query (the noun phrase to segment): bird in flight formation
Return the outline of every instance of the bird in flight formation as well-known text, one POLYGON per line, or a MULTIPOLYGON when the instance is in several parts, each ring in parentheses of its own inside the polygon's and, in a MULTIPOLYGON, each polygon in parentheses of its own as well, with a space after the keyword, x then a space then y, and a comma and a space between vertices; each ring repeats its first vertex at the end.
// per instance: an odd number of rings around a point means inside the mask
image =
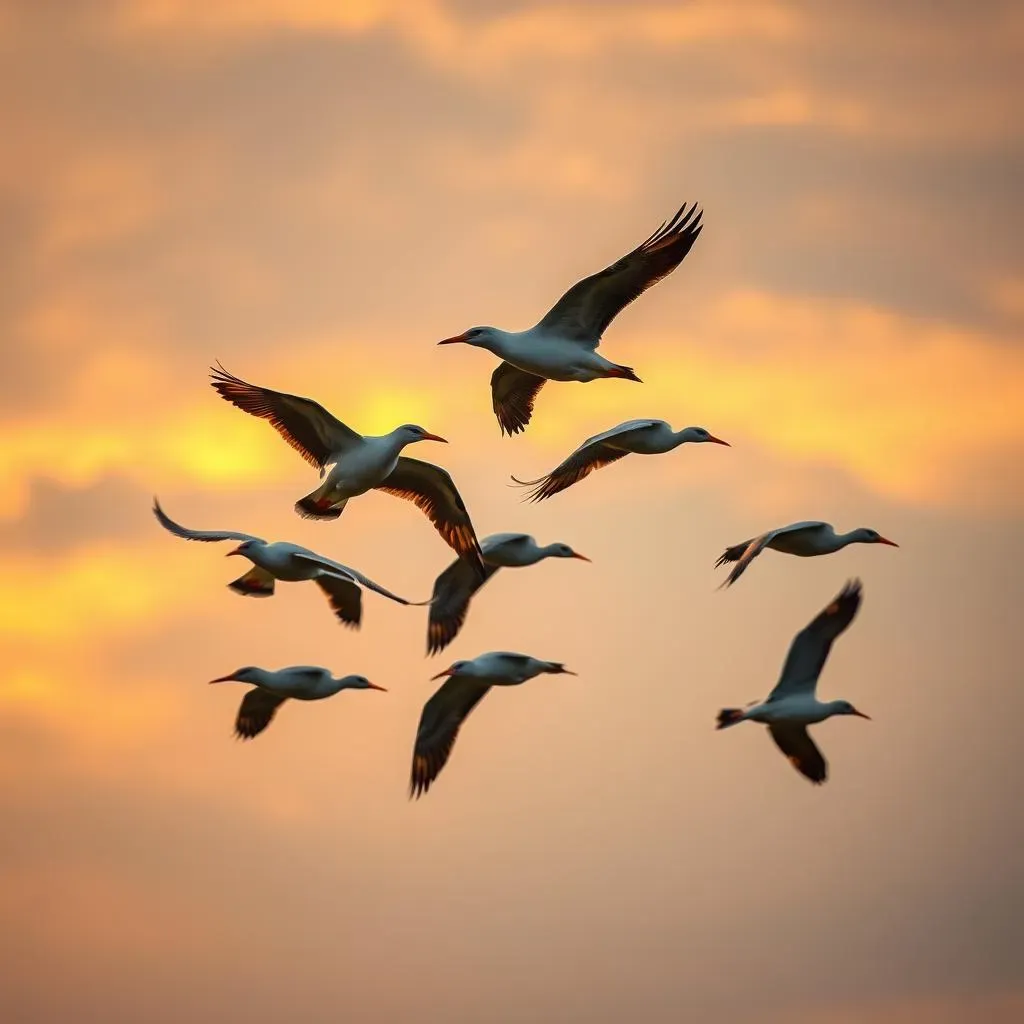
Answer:
MULTIPOLYGON (((363 590, 370 590, 403 605, 428 605, 427 654, 435 655, 454 641, 464 625, 472 598, 499 569, 532 566, 548 558, 591 560, 562 541, 541 545, 526 533, 495 533, 479 542, 464 501, 446 469, 401 453, 420 441, 448 442, 419 425, 404 424, 381 436, 362 436, 313 400, 248 383, 219 365, 211 369, 211 386, 230 404, 270 423, 283 439, 319 472, 320 484, 294 504, 303 519, 338 520, 349 501, 376 489, 415 503, 458 557, 437 577, 430 601, 414 602, 396 595, 359 572, 306 548, 238 532, 189 530, 169 518, 154 498, 153 514, 165 529, 186 541, 240 541, 229 554, 248 558, 252 568, 227 586, 245 596, 272 596, 276 582, 312 581, 323 591, 339 621, 355 629, 361 623, 363 590)), ((518 333, 478 326, 439 342, 487 349, 502 360, 491 376, 492 405, 503 436, 523 432, 529 423, 537 396, 547 380, 589 382, 606 377, 640 381, 632 367, 609 361, 597 351, 604 332, 618 313, 681 264, 702 231, 702 210, 685 206, 619 261, 573 285, 533 328, 518 333)), ((865 716, 846 701, 818 702, 815 687, 834 639, 852 623, 861 602, 861 583, 855 579, 793 641, 779 681, 765 701, 743 708, 724 708, 717 717, 719 730, 747 720, 766 724, 775 743, 803 775, 818 785, 827 778, 827 764, 806 729, 835 715, 865 716)), ((446 680, 424 705, 414 742, 409 796, 425 795, 446 765, 463 722, 493 686, 515 686, 542 674, 573 674, 561 663, 497 650, 455 663, 433 678, 446 680)), ((697 425, 677 430, 661 419, 634 419, 590 437, 549 473, 530 482, 512 478, 534 502, 549 498, 627 455, 665 454, 686 443, 730 444, 697 425)), ((327 668, 296 666, 272 671, 250 665, 211 681, 251 683, 237 714, 236 735, 247 740, 263 732, 284 700, 322 700, 345 689, 385 689, 356 674, 336 678, 327 668)), ((724 550, 715 567, 735 562, 723 586, 731 586, 765 548, 805 557, 832 553, 857 542, 898 546, 872 529, 861 528, 839 535, 828 522, 807 521, 772 530, 724 550)))

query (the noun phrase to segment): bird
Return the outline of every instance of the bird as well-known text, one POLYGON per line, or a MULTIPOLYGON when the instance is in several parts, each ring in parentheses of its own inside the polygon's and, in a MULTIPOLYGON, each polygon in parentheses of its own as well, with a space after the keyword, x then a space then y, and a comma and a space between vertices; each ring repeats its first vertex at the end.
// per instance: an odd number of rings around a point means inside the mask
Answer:
POLYGON ((253 385, 231 374, 219 364, 211 369, 211 386, 229 403, 257 417, 266 419, 303 458, 320 471, 321 486, 295 503, 295 511, 306 519, 332 520, 340 517, 348 500, 374 488, 411 501, 426 514, 442 537, 459 555, 468 557, 482 574, 483 562, 468 511, 450 475, 438 466, 399 454, 409 444, 428 440, 447 443, 446 439, 415 424, 405 424, 382 436, 361 436, 312 400, 253 385))
POLYGON ((869 716, 858 710, 847 700, 818 701, 815 694, 818 679, 826 661, 833 642, 852 622, 861 603, 862 585, 858 579, 848 582, 835 599, 806 627, 797 634, 791 645, 778 682, 765 701, 744 708, 724 708, 717 716, 717 729, 723 729, 748 720, 766 724, 772 739, 797 770, 814 784, 826 782, 828 773, 827 762, 807 732, 807 726, 837 715, 851 715, 870 720, 869 716))
POLYGON ((210 542, 233 540, 242 542, 226 556, 240 555, 252 562, 252 568, 226 586, 242 596, 268 597, 273 595, 276 581, 290 582, 311 580, 318 585, 327 598, 338 619, 347 627, 358 628, 361 620, 363 587, 403 605, 422 606, 430 603, 409 601, 391 592, 359 572, 303 547, 285 542, 269 542, 250 534, 231 531, 205 531, 191 530, 170 519, 154 497, 153 512, 160 524, 171 533, 187 540, 210 542))
POLYGON ((498 533, 483 538, 481 545, 484 561, 484 574, 481 578, 464 559, 456 559, 435 581, 428 617, 427 655, 436 654, 450 644, 464 624, 471 598, 501 567, 522 567, 536 564, 546 558, 571 558, 591 562, 589 558, 575 551, 567 544, 558 542, 540 546, 532 536, 521 533, 498 533))
POLYGON ((625 422, 587 439, 557 467, 549 473, 535 480, 526 481, 511 477, 516 485, 534 488, 526 497, 532 502, 549 498, 583 479, 595 470, 612 463, 632 453, 648 455, 666 453, 685 443, 713 443, 730 447, 728 442, 712 435, 703 427, 688 427, 675 432, 666 421, 654 419, 638 419, 625 422))
POLYGON ((716 568, 731 562, 737 562, 720 588, 727 587, 736 582, 752 561, 767 547, 784 553, 806 557, 833 553, 853 543, 880 544, 899 547, 897 543, 882 536, 873 529, 862 527, 843 534, 837 534, 830 523, 818 521, 807 521, 796 523, 766 532, 760 536, 726 548, 715 564, 716 568))
POLYGON ((544 673, 577 675, 560 663, 540 660, 523 654, 507 652, 490 652, 469 660, 457 661, 431 679, 449 678, 424 705, 415 739, 410 784, 410 798, 418 798, 427 792, 447 762, 463 722, 492 686, 513 686, 544 673))
POLYGON ((503 360, 491 376, 492 405, 503 436, 523 432, 530 421, 537 396, 547 380, 588 382, 601 378, 619 378, 641 382, 633 368, 607 360, 597 352, 603 333, 617 314, 650 287, 672 272, 684 259, 702 231, 702 211, 684 204, 672 219, 662 225, 631 252, 603 270, 574 284, 533 328, 520 332, 507 332, 491 326, 479 326, 440 341, 439 345, 462 343, 486 349, 503 360))
POLYGON ((254 687, 243 696, 236 719, 235 734, 240 739, 251 739, 266 729, 280 705, 289 699, 309 701, 327 698, 345 689, 369 689, 387 692, 385 688, 371 682, 362 675, 348 675, 336 679, 327 668, 312 666, 293 666, 272 671, 251 665, 210 681, 211 684, 229 681, 248 683, 254 687))

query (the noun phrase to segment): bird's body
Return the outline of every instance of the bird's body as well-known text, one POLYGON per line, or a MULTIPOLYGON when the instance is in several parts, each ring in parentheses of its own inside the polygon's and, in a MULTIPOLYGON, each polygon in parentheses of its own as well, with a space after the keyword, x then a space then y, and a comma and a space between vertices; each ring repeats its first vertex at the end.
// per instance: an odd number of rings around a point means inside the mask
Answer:
POLYGON ((743 709, 727 708, 719 712, 717 726, 720 730, 749 720, 767 725, 774 741, 798 771, 816 785, 827 780, 827 763, 806 730, 808 725, 816 724, 836 715, 851 715, 868 718, 845 700, 819 701, 816 696, 816 686, 834 640, 850 625, 858 610, 861 600, 861 583, 855 579, 806 627, 793 640, 778 683, 766 700, 743 709))
POLYGON ((268 542, 252 535, 231 531, 200 531, 187 529, 169 518, 154 498, 154 515, 165 529, 182 539, 209 542, 238 540, 243 543, 227 554, 244 556, 253 564, 253 568, 227 585, 236 592, 248 596, 272 596, 276 581, 289 582, 313 581, 321 588, 339 619, 346 625, 358 628, 361 618, 361 589, 369 589, 400 604, 409 605, 425 604, 430 602, 411 602, 389 591, 361 573, 302 546, 287 542, 268 542))
POLYGON ((424 705, 415 741, 409 795, 418 797, 427 791, 447 762, 462 724, 470 713, 493 686, 511 686, 518 685, 541 674, 573 674, 560 663, 550 662, 511 652, 489 652, 469 661, 459 661, 433 678, 450 677, 424 705))
POLYGON ((898 545, 869 528, 858 528, 846 533, 838 534, 830 523, 819 521, 803 521, 769 531, 757 537, 727 548, 715 563, 716 568, 733 561, 737 563, 721 586, 729 586, 736 582, 753 560, 766 548, 801 557, 812 557, 836 552, 851 544, 858 543, 880 544, 894 546, 898 545))
POLYGON ((589 560, 561 542, 540 546, 532 536, 520 533, 501 533, 487 536, 480 542, 484 561, 484 573, 482 577, 463 559, 457 559, 435 581, 429 614, 427 646, 428 654, 438 653, 453 640, 463 625, 472 596, 501 568, 523 567, 533 565, 549 557, 589 560))
POLYGON ((211 683, 234 681, 252 684, 254 688, 247 692, 241 703, 236 720, 236 736, 248 740, 263 731, 269 724, 280 705, 288 699, 311 701, 330 697, 344 689, 371 689, 384 691, 384 688, 370 682, 365 677, 357 675, 334 677, 328 669, 316 666, 294 666, 277 670, 269 670, 253 666, 247 666, 225 676, 214 679, 211 683))
POLYGON ((702 427, 688 427, 676 432, 666 421, 654 419, 639 419, 625 422, 586 440, 554 470, 542 477, 531 481, 513 480, 519 485, 533 488, 528 497, 532 502, 548 498, 578 482, 595 470, 631 454, 651 455, 667 453, 685 443, 701 443, 708 442, 728 446, 728 442, 715 437, 702 427))
POLYGON ((569 289, 535 326, 522 332, 510 332, 491 327, 475 327, 438 344, 464 343, 488 350, 503 360, 491 376, 492 404, 503 434, 521 433, 531 419, 534 401, 546 380, 586 382, 610 377, 641 381, 631 367, 612 362, 596 352, 604 332, 612 320, 629 303, 676 268, 690 250, 702 230, 700 213, 694 204, 688 211, 685 206, 635 249, 609 267, 582 280, 569 289))
POLYGON ((349 500, 376 489, 410 500, 426 514, 445 541, 461 556, 467 557, 483 572, 479 546, 466 507, 449 474, 438 466, 401 455, 406 446, 423 440, 446 441, 415 424, 405 424, 382 436, 363 436, 354 431, 314 401, 249 384, 220 367, 211 371, 212 385, 224 399, 252 415, 268 420, 287 442, 320 471, 321 484, 295 504, 296 511, 305 518, 327 520, 339 518, 349 500))

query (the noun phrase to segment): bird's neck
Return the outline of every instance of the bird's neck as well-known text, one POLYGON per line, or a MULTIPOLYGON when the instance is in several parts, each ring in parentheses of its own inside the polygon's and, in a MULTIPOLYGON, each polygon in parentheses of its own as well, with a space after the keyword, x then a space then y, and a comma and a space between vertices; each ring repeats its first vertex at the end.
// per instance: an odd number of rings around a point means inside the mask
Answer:
POLYGON ((495 354, 505 358, 519 350, 524 340, 531 332, 509 332, 492 327, 482 346, 495 354))
POLYGON ((557 557, 559 545, 555 542, 541 547, 536 547, 530 550, 530 554, 535 557, 537 561, 549 557, 557 557))
POLYGON ((688 428, 684 428, 677 431, 669 430, 670 442, 670 450, 675 448, 685 443, 695 440, 690 433, 688 428))
POLYGON ((842 548, 852 543, 857 542, 860 538, 857 530, 853 530, 845 533, 837 534, 833 532, 834 542, 836 549, 842 548))

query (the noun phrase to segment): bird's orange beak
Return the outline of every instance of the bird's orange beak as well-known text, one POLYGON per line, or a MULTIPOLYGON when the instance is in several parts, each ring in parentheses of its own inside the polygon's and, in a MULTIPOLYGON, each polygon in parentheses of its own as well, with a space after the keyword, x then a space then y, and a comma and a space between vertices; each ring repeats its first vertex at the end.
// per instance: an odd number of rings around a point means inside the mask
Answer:
POLYGON ((466 342, 466 331, 465 333, 442 340, 437 343, 439 345, 443 345, 466 342))
POLYGON ((367 687, 370 689, 377 690, 383 692, 388 692, 387 689, 371 682, 368 682, 367 687))
POLYGON ((707 441, 725 446, 732 446, 729 442, 714 436, 709 435, 707 441))
POLYGON ((582 560, 588 562, 592 562, 592 560, 586 556, 577 552, 573 552, 572 557, 576 559, 582 560))
POLYGON ((440 672, 433 677, 432 676, 430 681, 434 681, 443 677, 452 676, 454 673, 452 668, 448 668, 440 672))
POLYGON ((882 544, 890 546, 899 547, 897 543, 890 540, 884 537, 880 536, 876 542, 882 544))
POLYGON ((869 716, 855 709, 850 713, 856 716, 863 718, 867 720, 871 720, 870 716, 869 716))
POLYGON ((423 440, 431 440, 443 443, 448 443, 447 439, 441 436, 435 434, 429 433, 425 433, 422 437, 423 440))
POLYGON ((233 672, 229 674, 209 681, 210 685, 211 684, 217 683, 225 681, 235 681, 237 673, 233 672))
POLYGON ((225 557, 229 557, 235 555, 242 555, 243 553, 240 546, 226 553, 225 557))

